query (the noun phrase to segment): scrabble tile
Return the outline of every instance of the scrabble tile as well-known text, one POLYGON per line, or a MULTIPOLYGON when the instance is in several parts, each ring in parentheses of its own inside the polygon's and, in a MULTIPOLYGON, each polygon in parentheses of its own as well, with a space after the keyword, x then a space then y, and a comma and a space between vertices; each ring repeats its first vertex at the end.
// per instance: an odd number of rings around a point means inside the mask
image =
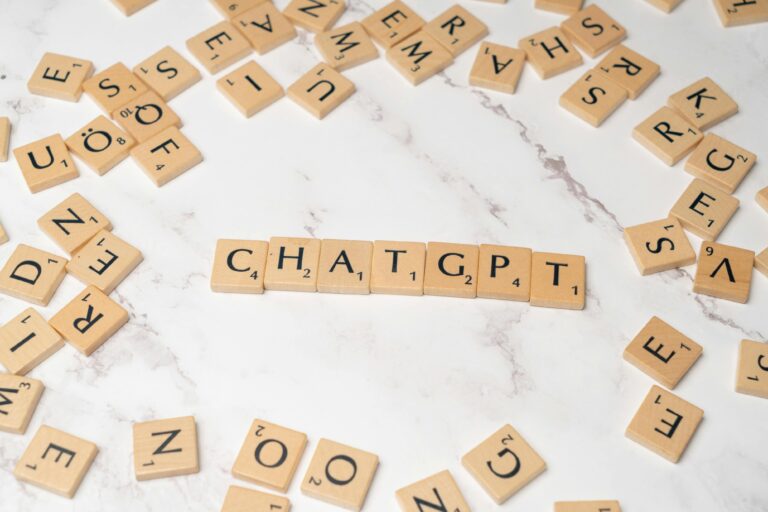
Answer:
POLYGON ((621 512, 621 510, 619 502, 615 500, 600 500, 598 501, 567 501, 555 502, 554 507, 554 512, 621 512))
POLYGON ((702 139, 704 135, 675 111, 667 107, 662 107, 634 128, 632 135, 634 139, 668 165, 672 166, 691 152, 702 139))
POLYGON ((625 348, 623 358, 667 388, 674 389, 682 378, 699 358, 703 350, 700 345, 654 315, 625 348))
POLYGON ((258 491, 237 486, 229 486, 221 512, 289 512, 291 507, 290 501, 286 498, 258 491))
POLYGON ((98 452, 98 447, 93 443, 42 424, 14 469, 14 476, 20 480, 68 498, 73 498, 98 452))
POLYGON ((210 73, 214 74, 248 56, 251 51, 248 41, 230 22, 220 22, 191 38, 186 41, 187 48, 210 73))
POLYGON ((26 430, 44 389, 44 385, 41 381, 20 376, 7 374, 0 374, 0 431, 19 434, 24 434, 26 430))
POLYGON ((42 57, 27 84, 30 93, 74 102, 78 102, 83 91, 83 82, 93 74, 93 65, 91 61, 47 52, 42 57))
POLYGON ((0 363, 11 373, 18 375, 26 374, 62 347, 64 342, 60 336, 34 308, 28 308, 21 313, 0 327, 0 363))
POLYGON ((581 10, 584 0, 535 0, 534 4, 535 8, 560 14, 571 15, 581 10))
POLYGON ((671 217, 625 228, 624 233, 624 239, 641 275, 647 275, 693 264, 696 260, 696 255, 680 223, 676 217, 671 217))
POLYGON ((521 301, 530 301, 530 296, 532 251, 528 248, 494 245, 480 244, 479 251, 477 297, 486 298, 521 301))
POLYGON ((424 31, 419 31, 389 48, 385 55, 388 61, 413 85, 417 85, 448 67, 453 61, 452 55, 436 40, 424 31))
POLYGON ((362 24, 358 22, 353 22, 317 35, 314 42, 323 59, 333 68, 340 71, 377 59, 379 55, 377 48, 366 32, 362 24))
POLYGON ((682 0, 646 0, 647 2, 666 13, 670 13, 680 4, 682 0))
POLYGON ((287 492, 303 454, 307 443, 307 438, 306 434, 285 428, 256 418, 252 424, 232 469, 232 474, 237 478, 274 489, 283 493, 287 492))
POLYGON ((425 20, 403 2, 399 0, 394 0, 365 18, 362 22, 366 30, 374 40, 386 48, 390 48, 421 29, 425 24, 425 20))
POLYGON ((73 299, 51 318, 50 323, 59 333, 77 349, 87 356, 91 354, 103 344, 128 322, 128 312, 98 289, 91 285, 73 299))
POLYGON ((768 22, 768 1, 764 0, 714 0, 715 7, 723 26, 729 27, 747 24, 768 22))
POLYGON ((522 73, 526 57, 525 51, 484 41, 479 49, 470 73, 469 81, 471 85, 511 94, 515 92, 519 80, 522 73))
POLYGON ((668 105, 678 111, 683 117, 700 130, 706 130, 737 113, 738 105, 731 97, 710 78, 706 77, 671 95, 668 100, 668 105))
POLYGON ((559 27, 552 27, 543 31, 531 35, 520 40, 518 46, 526 52, 528 60, 537 73, 543 80, 580 66, 583 62, 580 54, 559 27))
POLYGON ((474 245, 456 244, 436 242, 428 242, 424 278, 424 294, 469 298, 476 297, 477 289, 479 257, 479 247, 474 245))
POLYGON ((99 175, 105 174, 129 155, 129 151, 136 143, 135 139, 115 125, 104 116, 100 115, 65 140, 68 149, 99 175))
POLYGON ((660 69, 659 65, 634 51, 623 45, 618 45, 612 50, 600 61, 595 69, 605 74, 611 79, 627 90, 630 100, 638 98, 645 90, 660 74, 660 69))
POLYGON ((761 252, 755 256, 755 268, 762 273, 768 278, 768 247, 761 252))
POLYGON ((627 428, 625 434, 628 438, 651 450, 674 463, 678 462, 703 417, 703 411, 699 408, 668 391, 654 385, 651 389, 627 428))
POLYGON ((749 297, 755 253, 753 251, 717 243, 704 241, 702 244, 695 276, 693 290, 694 292, 745 304, 749 297))
POLYGON ((378 456, 374 454, 344 445, 325 439, 320 439, 301 486, 301 490, 304 494, 325 502, 356 511, 361 510, 376 471, 378 466, 378 456))
POLYGON ((735 213, 739 206, 739 200, 722 191, 716 187, 698 179, 694 179, 679 198, 670 211, 670 215, 676 217, 687 231, 689 231, 706 240, 715 240, 735 213))
POLYGON ((755 198, 758 204, 764 209, 768 212, 768 187, 765 187, 758 191, 755 198))
POLYGON ((267 290, 302 291, 313 292, 317 290, 316 286, 318 273, 318 264, 321 245, 320 240, 308 238, 295 238, 274 237, 270 238, 265 274, 264 285, 267 290))
POLYGON ((154 2, 156 0, 112 0, 112 3, 126 16, 130 16, 147 6, 154 2))
POLYGON ((743 339, 740 344, 739 351, 738 365, 735 390, 740 393, 747 394, 768 399, 768 344, 751 340, 743 339))
POLYGON ((621 87, 602 74, 591 69, 579 78, 560 98, 559 103, 562 107, 593 126, 598 127, 626 100, 628 95, 625 89, 621 87))
POLYGON ((112 225, 108 218, 98 210, 80 194, 74 193, 39 218, 37 222, 39 228, 63 250, 71 255, 102 230, 112 230, 112 225))
POLYGON ((9 241, 9 237, 7 233, 3 227, 1 223, 0 226, 0 245, 2 245, 8 242, 9 241))
POLYGON ((264 276, 269 243, 263 241, 222 239, 217 241, 211 278, 211 289, 216 292, 239 293, 264 293, 264 276))
POLYGON ((117 109, 148 90, 147 86, 123 64, 119 62, 94 75, 83 83, 83 88, 86 93, 102 110, 105 114, 110 115, 117 109))
POLYGON ((128 132, 140 143, 144 142, 159 133, 171 127, 181 128, 182 124, 177 114, 153 91, 147 91, 113 112, 112 116, 121 127, 128 132))
POLYGON ((323 239, 321 246, 317 284, 317 291, 327 293, 370 294, 370 285, 373 245, 370 241, 356 241, 323 239))
POLYGON ((134 423, 133 430, 134 468, 136 479, 140 481, 193 474, 199 472, 197 433, 195 419, 191 416, 134 423))
POLYGON ((194 144, 176 127, 170 127, 131 149, 131 155, 156 186, 161 187, 203 161, 203 156, 194 144))
POLYGON ((714 134, 710 133, 705 135, 686 162, 684 169, 694 176, 710 183, 732 194, 753 166, 757 160, 757 156, 753 153, 714 134))
POLYGON ((563 254, 534 252, 532 258, 530 303, 534 306, 581 310, 585 307, 586 287, 586 271, 585 258, 581 256, 563 254))
POLYGON ((472 512, 449 471, 445 470, 400 489, 395 493, 401 512, 420 512, 433 509, 454 512, 472 512))
POLYGON ((454 58, 488 35, 488 28, 483 22, 459 5, 455 4, 425 25, 422 29, 446 48, 454 58))
POLYGON ((268 1, 269 0, 211 0, 213 4, 222 15, 229 20, 231 20, 245 12, 268 1))
POLYGON ((133 72, 165 101, 169 101, 201 80, 201 74, 197 68, 170 46, 166 46, 134 67, 133 72))
POLYGON ((567 19, 561 23, 560 27, 566 35, 576 46, 590 57, 595 58, 625 39, 627 34, 625 27, 610 16, 596 4, 590 4, 586 8, 574 13, 567 19))
POLYGON ((264 54, 296 37, 297 33, 291 21, 286 17, 270 2, 264 2, 254 8, 250 9, 233 19, 233 23, 248 41, 258 54, 264 54))
POLYGON ((309 31, 317 33, 325 32, 331 28, 341 16, 346 8, 346 4, 344 0, 291 0, 283 12, 294 24, 309 31))
POLYGON ((319 63, 287 88, 287 94, 290 98, 317 118, 322 119, 352 95, 356 89, 355 84, 325 63, 319 63))
POLYGON ((65 267, 67 260, 56 255, 23 244, 19 244, 0 272, 0 292, 13 297, 46 307, 65 275, 65 267))
POLYGON ((143 255, 139 250, 108 231, 102 230, 85 245, 74 254, 71 260, 67 265, 67 272, 75 277, 85 284, 95 286, 106 294, 110 294, 143 260, 143 255))
POLYGON ((10 121, 8 117, 0 117, 0 162, 6 162, 8 158, 8 151, 10 143, 11 125, 10 121))
POLYGON ((507 424, 462 457, 462 464, 492 498, 498 504, 502 504, 522 488, 546 470, 546 463, 538 454, 513 427, 507 424))
POLYGON ((284 88, 260 66, 254 61, 250 61, 216 81, 220 92, 246 117, 250 117, 262 110, 284 96, 284 88))
POLYGON ((56 134, 17 148, 13 150, 14 156, 29 189, 33 194, 79 177, 79 173, 60 134, 56 134))
POLYGON ((419 242, 402 242, 378 240, 374 242, 372 261, 371 280, 371 292, 382 294, 415 295, 423 295, 423 290, 426 250, 426 244, 419 242))

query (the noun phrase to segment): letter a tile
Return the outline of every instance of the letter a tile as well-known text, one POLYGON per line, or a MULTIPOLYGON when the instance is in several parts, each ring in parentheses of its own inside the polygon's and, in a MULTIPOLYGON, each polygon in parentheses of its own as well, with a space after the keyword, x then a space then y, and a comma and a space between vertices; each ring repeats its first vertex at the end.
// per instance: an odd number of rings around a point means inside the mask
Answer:
POLYGON ((37 380, 15 375, 0 374, 0 431, 21 434, 25 433, 32 416, 38 404, 44 388, 43 383, 37 380))
POLYGON ((325 63, 320 63, 287 88, 287 94, 290 98, 317 118, 322 119, 352 95, 356 90, 355 84, 325 63))
POLYGON ((136 479, 140 481, 199 473, 198 448, 196 426, 194 416, 182 417, 137 423, 133 425, 134 466, 136 479))
POLYGON ((256 7, 248 10, 233 19, 232 23, 236 26, 258 54, 262 55, 295 38, 297 34, 293 24, 276 8, 272 2, 266 1, 256 7))
POLYGON ((470 73, 469 83, 472 85, 510 94, 514 93, 523 70, 526 56, 523 50, 492 43, 486 41, 480 46, 470 73))

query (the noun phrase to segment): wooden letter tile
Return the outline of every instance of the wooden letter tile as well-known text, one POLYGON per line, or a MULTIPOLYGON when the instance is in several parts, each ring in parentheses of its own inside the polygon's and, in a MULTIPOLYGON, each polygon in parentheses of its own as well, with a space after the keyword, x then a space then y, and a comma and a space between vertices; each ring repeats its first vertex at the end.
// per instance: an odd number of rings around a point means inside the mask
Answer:
POLYGON ((566 15, 571 15, 581 10, 584 0, 535 0, 534 7, 538 9, 566 15))
POLYGON ((627 99, 627 91, 601 73, 591 70, 586 73, 561 96, 559 102, 562 107, 593 126, 598 127, 627 99))
POLYGON ((287 94, 290 98, 317 118, 322 119, 352 95, 356 89, 354 83, 325 63, 319 63, 287 88, 287 94))
POLYGON ((683 0, 645 0, 652 5, 666 13, 672 12, 683 0))
POLYGON ((621 512, 620 503, 615 500, 602 500, 598 501, 583 501, 555 502, 554 507, 554 512, 621 512))
POLYGON ((45 53, 29 80, 27 85, 30 93, 74 102, 79 101, 83 88, 83 82, 90 77, 93 71, 93 65, 91 61, 76 58, 52 53, 45 53))
POLYGON ((702 140, 685 163, 685 170, 696 177, 713 184, 732 194, 756 162, 757 156, 753 153, 709 132, 702 140))
POLYGON ((91 354, 128 322, 128 312, 93 285, 88 287, 60 310, 50 321, 50 325, 54 327, 63 337, 86 356, 91 354))
POLYGON ((37 432, 14 469, 14 474, 17 479, 23 481, 68 498, 72 498, 75 494, 98 452, 97 446, 90 442, 47 426, 43 424, 37 432))
POLYGON ((424 272, 425 266, 426 244, 418 242, 406 242, 382 241, 376 240, 374 244, 372 261, 371 288, 371 293, 409 295, 423 295, 424 272))
POLYGON ((193 416, 182 417, 137 423, 133 425, 134 467, 136 479, 140 481, 199 473, 199 468, 196 424, 193 416))
POLYGON ((105 114, 110 115, 117 109, 148 90, 146 85, 123 64, 118 62, 112 66, 94 75, 83 83, 83 89, 102 110, 105 114))
POLYGON ((317 284, 317 291, 331 293, 364 294, 370 293, 370 286, 373 243, 366 241, 330 240, 324 238, 321 247, 317 284))
POLYGON ((250 117, 262 110, 284 96, 284 91, 281 85, 254 61, 250 61, 216 81, 220 92, 226 96, 245 117, 250 117))
POLYGON ((379 463, 377 455, 344 445, 325 439, 320 439, 301 486, 302 492, 307 495, 326 502, 355 511, 361 510, 379 463))
POLYGON ((181 120, 171 108, 153 91, 147 91, 113 112, 112 116, 122 128, 129 132, 139 143, 143 142, 163 131, 171 127, 181 128, 181 120))
POLYGON ((413 85, 417 85, 446 68, 453 62, 453 57, 438 41, 424 31, 420 31, 387 49, 386 59, 413 85))
POLYGON ((753 251, 717 243, 704 241, 702 244, 695 276, 693 291, 698 293, 742 303, 746 303, 749 297, 755 255, 753 251))
POLYGON ((428 510, 444 510, 452 512, 472 512, 449 471, 445 470, 420 481, 416 482, 398 490, 395 494, 399 505, 402 512, 420 512, 428 510))
POLYGON ((624 359, 669 389, 674 389, 682 378, 699 358, 703 350, 701 346, 654 315, 629 344, 625 349, 623 355, 624 359))
POLYGON ((50 188, 78 177, 79 173, 61 135, 56 134, 24 146, 18 147, 13 150, 16 161, 20 168, 24 179, 30 191, 34 193, 50 188))
POLYGON ((659 65, 623 45, 618 45, 599 62, 596 69, 603 73, 627 90, 630 99, 634 100, 660 75, 659 65))
POLYGON ((264 293, 264 276, 269 243, 263 241, 220 239, 217 243, 211 278, 211 289, 216 292, 239 293, 264 293))
POLYGON ((61 348, 65 342, 60 336, 34 308, 28 308, 0 328, 0 363, 11 373, 18 375, 24 375, 61 348))
POLYGON ((102 230, 93 237, 90 241, 74 254, 71 260, 67 265, 67 271, 86 285, 93 285, 106 294, 110 294, 143 260, 142 252, 108 231, 102 230))
POLYGON ((37 221, 39 228, 56 243, 59 247, 70 255, 74 253, 101 230, 111 230, 112 226, 109 220, 80 194, 76 193, 70 196, 50 210, 37 221))
POLYGON ((132 71, 165 101, 169 101, 201 80, 201 74, 197 68, 170 46, 166 46, 134 67, 132 71))
POLYGON ((289 512, 291 507, 290 501, 286 498, 258 491, 237 486, 229 486, 221 512, 289 512))
POLYGON ((377 49, 361 23, 355 22, 318 34, 315 38, 315 44, 318 50, 328 64, 335 69, 341 71, 370 61, 378 58, 379 54, 377 49))
POLYGON ((768 344, 750 340, 743 339, 740 344, 736 384, 735 388, 737 392, 751 395, 768 399, 768 344))
POLYGON ((6 162, 8 158, 8 151, 10 143, 11 127, 10 121, 8 117, 0 117, 0 162, 6 162))
POLYGON ((738 112, 738 105, 731 97, 710 78, 705 77, 669 97, 668 104, 682 114, 689 122, 702 131, 708 129, 738 112))
POLYGON ((456 4, 449 8, 424 26, 423 30, 448 49, 452 56, 456 57, 488 35, 488 29, 485 24, 460 5, 456 4))
POLYGON ((264 284, 267 290, 302 291, 315 292, 318 273, 318 264, 321 245, 320 240, 308 238, 295 238, 274 237, 270 238, 264 284))
POLYGON ((424 294, 469 298, 477 297, 477 274, 479 262, 479 246, 434 242, 428 242, 424 278, 424 294))
POLYGON ((147 6, 154 2, 156 0, 112 0, 112 3, 126 16, 130 16, 147 6))
POLYGON ((541 78, 546 79, 580 66, 584 62, 580 54, 559 27, 552 27, 519 40, 518 46, 526 52, 528 60, 541 78))
POLYGON ((689 185, 669 212, 672 216, 677 217, 685 229, 697 235, 705 240, 715 240, 724 228, 739 207, 739 200, 716 187, 698 179, 694 179, 689 185))
POLYGON ((635 127, 632 134, 634 139, 668 165, 672 166, 692 151, 703 138, 703 134, 699 131, 685 119, 669 107, 663 107, 635 127))
POLYGON ((581 256, 563 254, 534 252, 532 258, 532 269, 530 303, 534 306, 581 310, 585 307, 586 287, 586 271, 585 258, 581 256))
POLYGON ((19 244, 0 273, 0 292, 13 297, 42 306, 46 306, 64 277, 67 260, 59 256, 23 244, 19 244))
POLYGON ((715 7, 722 23, 724 27, 729 27, 747 24, 768 22, 768 0, 714 0, 715 7))
POLYGON ((116 126, 104 116, 100 115, 65 140, 67 146, 71 152, 84 161, 86 165, 99 175, 105 174, 129 155, 129 151, 136 143, 135 139, 116 126))
POLYGON ((213 4, 221 14, 221 15, 230 20, 251 9, 268 1, 269 0, 211 0, 213 4))
POLYGON ((285 428, 256 418, 252 424, 232 469, 232 474, 237 478, 274 489, 283 493, 287 492, 303 454, 307 443, 307 438, 306 434, 285 428))
POLYGON ((768 278, 768 248, 766 248, 755 257, 755 268, 762 273, 768 278))
POLYGON ((532 251, 527 248, 481 244, 479 250, 477 297, 486 298, 521 301, 530 301, 532 251))
POLYGON ((170 127, 144 142, 131 149, 131 155, 156 186, 160 187, 176 178, 201 162, 204 158, 197 148, 177 127, 170 127))
POLYGON ((43 383, 37 380, 15 375, 5 374, 0 374, 0 431, 20 434, 24 434, 26 430, 44 389, 43 383))
POLYGON ((317 33, 325 32, 331 28, 341 16, 346 8, 346 4, 344 0, 292 0, 283 12, 294 24, 309 31, 317 33))
POLYGON ((215 74, 246 56, 251 52, 251 48, 246 38, 229 22, 220 22, 186 41, 186 47, 211 74, 215 74))
POLYGON ((296 37, 296 31, 290 20, 286 17, 270 2, 265 2, 252 9, 246 11, 233 19, 233 23, 250 43, 258 54, 264 54, 296 37))
POLYGON ((630 439, 642 445, 674 463, 678 462, 703 417, 703 411, 699 408, 682 399, 674 394, 654 385, 649 392, 626 430, 625 435, 630 439))
POLYGON ((468 453, 462 457, 462 464, 494 500, 498 504, 502 504, 522 488, 546 470, 546 463, 511 425, 504 426, 468 453))
POLYGON ((696 255, 680 223, 675 216, 668 218, 629 227, 624 230, 624 238, 638 268, 642 275, 647 275, 693 264, 696 260, 696 255))
POLYGON ((576 46, 592 58, 596 57, 619 43, 626 38, 626 29, 596 4, 590 4, 585 8, 571 15, 568 19, 561 23, 561 28, 576 46))
POLYGON ((484 41, 479 49, 470 73, 469 81, 471 85, 511 94, 515 92, 519 80, 525 63, 526 55, 523 50, 484 41))
POLYGON ((764 209, 768 212, 768 186, 758 191, 755 198, 758 204, 764 209))
POLYGON ((374 40, 386 48, 390 48, 404 39, 420 30, 425 25, 425 20, 400 0, 395 0, 365 18, 362 22, 366 30, 374 40))

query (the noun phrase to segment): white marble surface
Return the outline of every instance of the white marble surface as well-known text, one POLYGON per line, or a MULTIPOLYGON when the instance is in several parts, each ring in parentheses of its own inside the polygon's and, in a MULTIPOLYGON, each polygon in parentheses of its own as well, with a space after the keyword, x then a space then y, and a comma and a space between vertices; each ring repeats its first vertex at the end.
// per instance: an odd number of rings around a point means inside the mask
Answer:
MULTIPOLYGON (((640 278, 621 238, 622 227, 663 217, 691 178, 681 167, 668 168, 630 138, 631 127, 664 103, 670 93, 709 74, 736 98, 743 111, 713 130, 765 157, 765 121, 768 110, 768 32, 766 25, 723 30, 709 0, 687 0, 670 16, 638 0, 602 1, 629 30, 628 46, 660 62, 663 74, 639 100, 625 104, 601 129, 593 129, 557 106, 557 98, 590 64, 543 82, 527 67, 516 95, 507 96, 467 86, 474 47, 444 73, 413 89, 382 58, 347 72, 359 91, 324 121, 318 122, 286 98, 247 121, 218 93, 211 75, 172 102, 206 162, 159 190, 128 160, 101 178, 82 165, 79 180, 30 196, 13 161, 0 165, 0 217, 13 241, 0 248, 0 262, 21 242, 59 252, 37 228, 35 219, 69 194, 79 191, 111 218, 117 234, 141 248, 146 260, 112 295, 131 312, 131 322, 90 358, 67 346, 31 373, 48 387, 25 436, 0 434, 0 510, 7 511, 98 510, 218 510, 228 485, 238 482, 228 473, 252 419, 259 417, 307 432, 310 443, 289 493, 296 510, 327 511, 336 509, 301 495, 298 484, 319 438, 326 437, 377 453, 382 461, 365 508, 371 511, 395 510, 394 490, 438 471, 449 468, 475 511, 549 510, 557 499, 616 498, 626 511, 765 511, 768 507, 768 402, 733 392, 738 340, 768 338, 768 280, 756 272, 750 302, 745 306, 691 294, 693 267, 640 278), (259 296, 212 294, 207 283, 216 238, 267 238, 276 235, 508 244, 587 255, 589 304, 583 313, 545 309, 514 302, 387 296, 364 297, 274 292, 259 296), (620 358, 625 344, 655 313, 703 345, 705 353, 675 392, 704 409, 706 418, 681 462, 675 466, 625 438, 622 433, 653 381, 620 358), (11 470, 35 431, 44 423, 96 442, 102 450, 74 500, 69 501, 15 481, 11 470), (460 466, 460 456, 504 423, 512 423, 547 460, 548 472, 499 508, 460 466), (137 483, 132 473, 132 422, 189 414, 197 417, 202 468, 199 475, 137 483)), ((47 50, 91 59, 99 70, 119 60, 132 66, 167 43, 186 54, 184 40, 220 20, 219 14, 204 0, 163 0, 126 20, 105 0, 0 0, 0 114, 12 118, 14 147, 58 131, 68 136, 100 112, 87 96, 76 104, 29 95, 24 84, 41 54, 47 50)), ((526 35, 560 22, 562 17, 532 10, 532 0, 512 0, 506 6, 468 0, 460 2, 489 24, 492 41, 511 44, 526 35)), ((743 203, 719 241, 758 250, 768 243, 768 216, 752 199, 768 182, 764 164, 759 163, 735 194, 743 203)), ((302 32, 298 39, 256 60, 286 86, 319 60, 310 35, 302 32)), ((83 287, 68 276, 44 313, 48 318, 83 287)), ((341 23, 362 18, 385 0, 352 1, 341 23)), ((15 316, 27 304, 0 296, 0 322, 15 316)), ((437 15, 447 2, 422 0, 410 2, 427 19, 437 15)))

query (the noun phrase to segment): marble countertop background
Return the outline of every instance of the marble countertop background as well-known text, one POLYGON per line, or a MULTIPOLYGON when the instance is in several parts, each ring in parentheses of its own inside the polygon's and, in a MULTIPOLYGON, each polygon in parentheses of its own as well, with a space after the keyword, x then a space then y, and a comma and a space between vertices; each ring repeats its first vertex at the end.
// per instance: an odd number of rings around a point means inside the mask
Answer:
MULTIPOLYGON (((555 499, 620 499, 624 511, 760 511, 768 510, 768 401, 733 392, 738 341, 768 339, 768 279, 755 271, 750 303, 742 305, 691 294, 694 267, 641 278, 622 240, 623 227, 664 217, 691 178, 681 167, 668 168, 631 138, 631 128, 667 101, 670 93, 709 75, 736 99, 742 111, 713 130, 765 158, 765 125, 768 112, 768 30, 765 25, 723 29, 709 0, 687 0, 668 16, 640 0, 600 3, 628 29, 627 45, 661 64, 662 76, 636 101, 627 102, 598 130, 558 107, 558 96, 594 62, 542 82, 528 65, 515 96, 470 87, 467 80, 477 47, 460 56, 449 69, 414 89, 382 58, 344 73, 357 84, 357 93, 321 123, 286 98, 247 120, 217 91, 211 75, 170 103, 184 121, 184 132, 204 153, 206 162, 158 190, 129 159, 101 178, 80 164, 81 178, 35 195, 29 193, 13 160, 0 165, 0 218, 12 240, 0 248, 0 262, 21 242, 60 253, 36 226, 36 219, 69 194, 79 191, 112 220, 115 233, 144 251, 145 261, 112 295, 131 312, 131 322, 90 358, 66 346, 30 374, 48 386, 25 436, 0 434, 0 507, 3 511, 218 510, 229 484, 241 484, 229 472, 251 421, 257 417, 308 433, 309 445, 288 495, 297 510, 338 510, 301 494, 298 486, 319 438, 325 437, 379 454, 381 462, 364 510, 395 510, 394 490, 444 469, 450 469, 474 511, 551 510, 555 499), (525 303, 428 297, 352 296, 274 292, 261 296, 213 294, 208 287, 216 238, 267 239, 273 235, 505 244, 587 256, 589 297, 584 312, 534 308, 525 303), (705 419, 679 465, 672 464, 623 437, 624 430, 653 381, 621 358, 623 348, 653 314, 661 317, 704 346, 703 356, 674 392, 705 410, 705 419), (95 442, 102 449, 73 502, 16 481, 11 471, 37 428, 44 423, 95 442), (548 471, 499 508, 460 465, 459 458, 504 423, 511 423, 547 461, 548 471), (197 475, 138 483, 132 474, 132 422, 192 414, 197 418, 202 471, 197 475)), ((168 43, 190 59, 184 41, 222 18, 205 0, 162 0, 127 19, 105 0, 0 0, 0 114, 12 118, 14 147, 60 131, 66 137, 101 112, 85 94, 77 104, 29 95, 25 82, 45 50, 91 59, 99 71, 120 60, 131 67, 168 43)), ((563 16, 533 10, 531 0, 512 0, 506 5, 464 0, 463 4, 490 26, 490 41, 513 45, 523 36, 562 22, 563 16)), ((755 192, 768 184, 764 163, 759 162, 735 194, 743 204, 718 241, 758 251, 768 244, 768 216, 754 201, 755 192)), ((252 56, 286 87, 319 60, 310 35, 300 30, 300 37, 265 56, 252 56)), ((43 315, 49 317, 83 288, 68 276, 43 315)), ((361 19, 385 0, 352 0, 340 23, 361 19)), ((409 3, 428 20, 448 5, 441 0, 413 0, 409 3)), ((14 317, 27 304, 1 296, 0 323, 14 317)))

